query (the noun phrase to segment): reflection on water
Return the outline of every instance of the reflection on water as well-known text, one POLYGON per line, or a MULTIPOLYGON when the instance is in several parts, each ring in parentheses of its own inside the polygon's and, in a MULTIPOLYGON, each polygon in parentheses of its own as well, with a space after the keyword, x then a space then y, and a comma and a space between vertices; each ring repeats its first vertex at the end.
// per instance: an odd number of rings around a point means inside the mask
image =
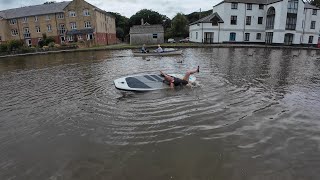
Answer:
POLYGON ((131 50, 79 52, 23 57, 13 57, 0 60, 0 179, 48 179, 52 180, 107 179, 257 179, 317 179, 320 165, 320 123, 319 118, 320 100, 320 55, 319 51, 266 49, 258 48, 206 48, 202 49, 185 49, 182 56, 141 58, 132 56, 131 50), (197 87, 189 87, 143 93, 123 92, 115 89, 113 83, 114 79, 130 74, 157 73, 161 70, 170 73, 181 73, 200 64, 200 73, 196 75, 198 82, 197 87))

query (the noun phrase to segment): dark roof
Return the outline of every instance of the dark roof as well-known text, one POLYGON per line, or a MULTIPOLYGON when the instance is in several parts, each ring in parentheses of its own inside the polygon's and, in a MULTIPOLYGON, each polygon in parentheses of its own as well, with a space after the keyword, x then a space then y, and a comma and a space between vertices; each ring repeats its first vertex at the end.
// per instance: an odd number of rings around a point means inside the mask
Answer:
POLYGON ((320 8, 317 7, 312 5, 307 2, 305 3, 305 7, 303 8, 308 9, 315 9, 320 10, 320 8))
POLYGON ((156 25, 134 25, 134 26, 130 28, 130 34, 138 34, 155 33, 164 33, 164 29, 162 25, 160 24, 156 25))
POLYGON ((46 14, 51 14, 61 12, 63 12, 63 9, 71 2, 69 1, 63 1, 65 2, 52 3, 48 4, 44 4, 32 6, 28 6, 19 8, 11 9, 0 11, 0 15, 2 14, 4 19, 11 19, 15 18, 32 16, 46 14))
POLYGON ((203 18, 190 24, 191 25, 199 23, 212 23, 211 19, 212 20, 215 16, 216 17, 220 20, 217 22, 221 23, 225 23, 224 22, 221 17, 220 17, 218 13, 215 12, 215 13, 210 14, 210 15, 203 18))
POLYGON ((262 4, 266 5, 282 1, 284 0, 223 0, 223 1, 214 6, 214 7, 219 5, 223 3, 242 3, 257 4, 262 4))

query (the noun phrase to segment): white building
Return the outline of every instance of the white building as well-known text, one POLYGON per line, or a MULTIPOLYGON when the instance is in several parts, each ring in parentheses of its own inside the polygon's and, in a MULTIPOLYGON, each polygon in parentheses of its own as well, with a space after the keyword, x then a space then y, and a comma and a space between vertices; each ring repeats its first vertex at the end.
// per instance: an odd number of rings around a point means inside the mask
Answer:
POLYGON ((320 25, 320 9, 307 3, 302 0, 225 0, 213 7, 213 13, 210 15, 190 24, 189 28, 190 34, 190 41, 194 42, 205 43, 260 43, 286 45, 316 45, 318 41, 320 25))

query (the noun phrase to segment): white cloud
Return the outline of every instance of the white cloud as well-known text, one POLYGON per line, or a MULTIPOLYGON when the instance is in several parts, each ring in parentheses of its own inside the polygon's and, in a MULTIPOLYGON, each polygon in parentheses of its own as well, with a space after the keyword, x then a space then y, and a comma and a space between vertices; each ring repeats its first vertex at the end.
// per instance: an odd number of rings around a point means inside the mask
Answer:
MULTIPOLYGON (((222 0, 166 0, 162 0, 156 1, 158 0, 88 0, 86 1, 106 11, 117 12, 124 16, 129 18, 138 11, 142 9, 150 9, 158 12, 169 17, 169 18, 173 18, 176 14, 180 12, 186 14, 192 13, 192 12, 201 10, 200 8, 204 11, 211 9, 215 5, 222 0)), ((41 4, 49 0, 0 0, 0 10, 12 8, 16 8, 29 5, 41 4)), ((56 0, 60 2, 64 0, 56 0)))

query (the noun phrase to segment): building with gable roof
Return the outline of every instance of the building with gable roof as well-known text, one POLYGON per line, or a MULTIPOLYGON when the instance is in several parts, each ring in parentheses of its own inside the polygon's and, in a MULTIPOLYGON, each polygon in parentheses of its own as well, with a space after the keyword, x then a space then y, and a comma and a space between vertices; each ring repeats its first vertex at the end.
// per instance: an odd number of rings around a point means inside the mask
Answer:
POLYGON ((141 25, 135 25, 130 28, 130 44, 134 45, 135 44, 140 44, 138 45, 145 44, 157 44, 164 43, 164 29, 162 25, 160 24, 154 25, 150 25, 148 22, 144 23, 143 19, 141 19, 141 25))
POLYGON ((255 43, 281 45, 296 45, 315 46, 318 42, 320 23, 320 9, 302 0, 225 0, 212 7, 214 8, 212 14, 197 21, 189 25, 190 37, 190 41, 202 43, 255 43))
POLYGON ((38 5, 0 11, 0 42, 4 42, 12 40, 23 40, 27 46, 36 46, 43 36, 42 34, 46 34, 47 37, 53 37, 57 43, 67 42, 88 41, 92 42, 94 44, 112 44, 116 43, 116 36, 115 17, 114 17, 105 11, 98 8, 90 4, 83 0, 72 0, 74 1, 69 1, 49 3, 38 5))

